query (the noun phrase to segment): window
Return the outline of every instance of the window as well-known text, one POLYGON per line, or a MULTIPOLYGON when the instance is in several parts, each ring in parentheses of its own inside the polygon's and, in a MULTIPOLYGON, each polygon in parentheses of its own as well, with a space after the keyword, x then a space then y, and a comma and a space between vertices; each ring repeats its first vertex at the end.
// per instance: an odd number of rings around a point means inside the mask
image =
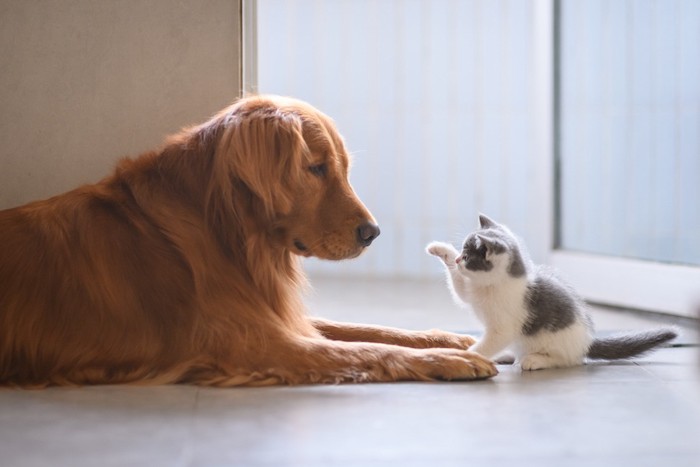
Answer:
POLYGON ((700 3, 693 1, 670 1, 584 2, 563 0, 558 11, 559 123, 559 211, 558 248, 567 252, 555 257, 560 265, 576 275, 576 282, 585 284, 587 296, 603 301, 649 309, 687 313, 700 288, 700 105, 700 3))
POLYGON ((311 272, 340 275, 434 277, 442 273, 439 265, 422 253, 426 242, 438 239, 458 243, 474 227, 478 211, 508 224, 525 239, 536 262, 554 262, 593 301, 686 314, 695 289, 700 289, 700 121, 699 117, 700 5, 692 0, 660 2, 554 1, 368 0, 257 0, 257 90, 303 98, 333 117, 356 158, 350 180, 382 226, 382 236, 362 258, 343 264, 308 261, 311 272))

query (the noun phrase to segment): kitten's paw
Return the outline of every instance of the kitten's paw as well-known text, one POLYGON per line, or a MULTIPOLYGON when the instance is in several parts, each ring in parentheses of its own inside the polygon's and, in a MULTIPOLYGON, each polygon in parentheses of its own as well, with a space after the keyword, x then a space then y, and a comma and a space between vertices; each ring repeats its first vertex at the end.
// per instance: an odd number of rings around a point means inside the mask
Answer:
POLYGON ((507 352, 503 352, 497 356, 494 360, 496 363, 506 365, 511 365, 515 363, 516 359, 515 355, 513 353, 509 352, 505 351, 507 352))
POLYGON ((522 370, 531 371, 549 368, 551 365, 551 360, 548 356, 539 354, 530 354, 523 357, 520 363, 522 370))
POLYGON ((433 242, 428 244, 426 248, 426 252, 431 255, 435 256, 442 260, 445 265, 449 267, 456 267, 456 259, 460 253, 451 245, 443 242, 433 242))

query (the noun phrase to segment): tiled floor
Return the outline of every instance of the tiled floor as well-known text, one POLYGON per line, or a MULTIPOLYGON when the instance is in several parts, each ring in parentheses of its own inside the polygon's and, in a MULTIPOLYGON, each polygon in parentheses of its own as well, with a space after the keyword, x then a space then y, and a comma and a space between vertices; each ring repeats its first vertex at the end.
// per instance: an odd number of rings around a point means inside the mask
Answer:
MULTIPOLYGON (((697 347, 668 348, 635 362, 594 364, 572 369, 521 373, 517 367, 499 366, 500 374, 492 380, 472 383, 414 383, 236 389, 213 389, 184 386, 144 387, 96 387, 34 391, 0 390, 0 466, 309 466, 455 466, 470 465, 501 466, 700 466, 700 368, 697 347)), ((433 283, 314 280, 316 291, 308 299, 313 313, 330 318, 415 328, 439 327, 452 330, 476 330, 479 326, 467 312, 454 306, 439 281, 433 283)), ((594 317, 600 331, 641 328, 660 324, 637 316, 596 310, 594 317)), ((698 343, 697 331, 684 327, 680 343, 698 343)))

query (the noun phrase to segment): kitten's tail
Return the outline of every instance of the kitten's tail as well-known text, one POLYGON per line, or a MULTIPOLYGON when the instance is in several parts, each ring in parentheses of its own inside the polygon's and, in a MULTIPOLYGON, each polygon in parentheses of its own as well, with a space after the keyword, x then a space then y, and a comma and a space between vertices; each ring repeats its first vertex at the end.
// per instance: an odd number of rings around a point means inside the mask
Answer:
POLYGON ((642 355, 677 337, 679 332, 674 328, 660 328, 653 330, 635 333, 628 333, 602 338, 594 339, 588 351, 587 357, 591 359, 604 360, 614 360, 627 359, 642 355))

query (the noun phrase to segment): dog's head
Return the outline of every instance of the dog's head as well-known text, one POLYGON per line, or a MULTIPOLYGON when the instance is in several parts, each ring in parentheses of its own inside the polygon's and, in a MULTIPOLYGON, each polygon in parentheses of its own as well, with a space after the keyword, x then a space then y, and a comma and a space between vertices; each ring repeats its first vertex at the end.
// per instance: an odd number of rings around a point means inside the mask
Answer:
POLYGON ((290 98, 275 96, 255 96, 242 99, 221 114, 221 122, 225 129, 220 139, 213 169, 218 174, 228 174, 226 183, 233 184, 232 188, 223 191, 225 196, 234 196, 235 184, 243 184, 252 198, 251 202, 260 226, 267 231, 277 244, 296 254, 336 260, 358 256, 379 234, 379 229, 370 213, 356 195, 348 180, 350 161, 347 150, 331 119, 307 103, 290 98))

